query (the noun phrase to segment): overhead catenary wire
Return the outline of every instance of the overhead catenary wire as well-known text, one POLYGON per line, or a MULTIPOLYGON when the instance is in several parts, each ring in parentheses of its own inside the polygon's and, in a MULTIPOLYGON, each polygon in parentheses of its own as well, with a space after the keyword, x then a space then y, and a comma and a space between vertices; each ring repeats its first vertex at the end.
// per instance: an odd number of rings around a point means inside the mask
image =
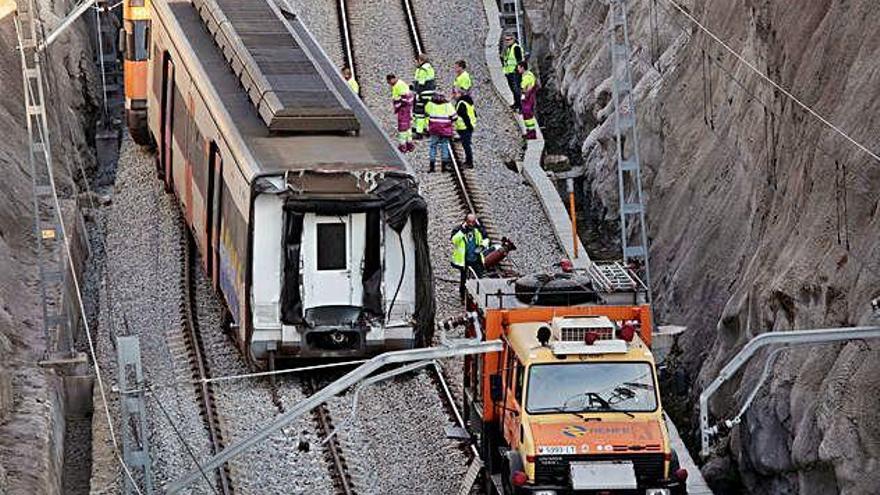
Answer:
POLYGON ((846 132, 823 116, 811 107, 803 102, 788 90, 768 76, 699 21, 675 0, 665 0, 691 22, 745 66, 801 108, 877 162, 880 163, 880 156, 852 137, 846 132))
MULTIPOLYGON (((848 202, 846 180, 848 175, 845 164, 841 168, 842 178, 840 186, 842 196, 840 209, 845 237, 838 242, 848 252, 855 255, 853 259, 859 262, 862 268, 875 275, 880 277, 880 271, 874 268, 870 264, 860 260, 860 256, 852 250, 850 242, 848 214, 847 210, 848 202)), ((746 83, 735 76, 732 71, 723 65, 720 55, 707 54, 706 59, 720 69, 729 80, 735 84, 746 95, 746 99, 762 107, 764 111, 781 119, 781 115, 761 97, 747 87, 746 83)), ((830 151, 826 149, 816 140, 812 140, 805 136, 791 135, 790 139, 816 150, 830 160, 837 162, 839 159, 830 151)), ((670 19, 689 41, 693 39, 692 33, 677 20, 674 12, 661 3, 661 7, 668 14, 670 19)), ((729 152, 733 155, 734 160, 741 162, 735 150, 728 145, 715 130, 707 125, 711 133, 716 136, 716 141, 729 152)), ((681 5, 676 4, 674 0, 664 0, 694 22, 693 16, 682 11, 681 5)), ((840 134, 841 130, 829 125, 828 120, 817 119, 825 126, 840 134)), ((809 113, 814 114, 813 110, 798 101, 798 105, 809 113)), ((764 80, 770 80, 767 76, 750 66, 753 72, 757 72, 764 80)), ((865 151, 876 160, 877 156, 866 150, 860 145, 856 143, 860 150, 865 151)), ((729 46, 724 46, 727 51, 736 55, 729 46)), ((792 97, 790 93, 784 90, 779 90, 787 96, 792 97)), ((707 31, 705 27, 696 22, 703 32, 707 31)), ((723 44, 715 35, 713 39, 723 44)), ((737 60, 742 61, 742 57, 738 55, 737 60)), ((850 137, 849 142, 854 142, 850 137)))

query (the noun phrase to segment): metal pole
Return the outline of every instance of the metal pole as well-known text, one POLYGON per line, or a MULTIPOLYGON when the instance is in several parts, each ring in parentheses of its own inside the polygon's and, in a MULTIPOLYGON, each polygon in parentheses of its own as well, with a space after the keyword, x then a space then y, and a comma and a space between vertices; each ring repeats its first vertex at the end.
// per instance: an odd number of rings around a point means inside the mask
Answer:
POLYGON ((569 207, 571 220, 573 249, 575 259, 579 258, 578 241, 577 222, 575 205, 574 182, 573 178, 568 178, 566 181, 569 194, 569 207))
MULTIPOLYGON (((378 355, 294 406, 288 411, 249 436, 228 447, 201 464, 202 469, 209 471, 216 469, 289 424, 295 419, 365 378, 385 365, 416 361, 420 361, 501 351, 503 347, 500 339, 485 342, 464 344, 445 348, 430 348, 388 352, 378 355)), ((171 494, 178 493, 201 478, 200 472, 196 469, 189 472, 182 478, 167 485, 167 492, 171 494)))
POLYGON ((525 59, 526 45, 523 33, 521 22, 521 17, 520 0, 514 0, 515 15, 517 34, 517 40, 520 44, 523 50, 523 56, 525 59))
POLYGON ((39 46, 38 50, 40 51, 44 50, 75 21, 90 8, 96 3, 95 0, 86 0, 78 6, 55 28, 51 32, 39 46))
POLYGON ((708 457, 710 449, 710 437, 717 432, 717 427, 710 427, 708 403, 710 397, 746 363, 757 351, 766 346, 777 344, 788 346, 794 345, 817 344, 841 341, 874 338, 880 338, 880 326, 859 327, 801 330, 763 333, 751 339, 722 369, 717 377, 704 389, 699 398, 701 437, 702 446, 701 451, 701 456, 708 457))

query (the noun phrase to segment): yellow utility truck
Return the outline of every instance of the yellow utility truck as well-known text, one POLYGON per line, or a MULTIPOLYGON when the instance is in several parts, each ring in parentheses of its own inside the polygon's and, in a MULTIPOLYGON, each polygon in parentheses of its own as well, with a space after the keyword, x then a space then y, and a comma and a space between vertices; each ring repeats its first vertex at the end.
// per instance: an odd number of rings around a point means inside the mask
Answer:
POLYGON ((677 457, 670 444, 663 413, 654 358, 650 349, 652 330, 650 306, 641 303, 637 289, 626 294, 595 291, 590 280, 566 284, 573 289, 570 295, 557 290, 543 294, 533 289, 533 294, 509 293, 516 280, 483 280, 469 282, 469 305, 473 313, 471 334, 488 340, 501 339, 505 347, 498 353, 467 357, 465 364, 465 401, 468 430, 479 444, 486 467, 486 486, 490 493, 543 495, 596 494, 678 495, 686 493, 687 472, 679 467, 677 457), (584 301, 574 305, 541 305, 542 301, 557 304, 563 300, 584 301), (576 295, 577 291, 593 293, 576 295))

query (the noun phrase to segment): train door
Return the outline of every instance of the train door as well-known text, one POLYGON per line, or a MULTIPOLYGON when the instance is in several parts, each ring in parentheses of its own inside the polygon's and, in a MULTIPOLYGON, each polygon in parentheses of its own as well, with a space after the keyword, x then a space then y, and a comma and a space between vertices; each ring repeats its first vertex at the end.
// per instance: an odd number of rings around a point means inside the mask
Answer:
POLYGON ((304 309, 326 306, 362 306, 363 295, 362 268, 364 258, 366 214, 362 213, 334 216, 326 216, 310 213, 305 216, 303 235, 303 248, 302 252, 303 268, 304 309))
POLYGON ((164 175, 166 190, 170 192, 172 188, 173 175, 172 164, 173 120, 174 110, 174 64, 169 54, 166 52, 164 57, 163 64, 162 102, 161 119, 161 144, 160 148, 161 164, 160 162, 161 170, 164 175))
POLYGON ((221 206, 222 180, 222 169, 223 165, 222 158, 216 143, 212 141, 209 147, 207 196, 206 201, 206 237, 208 241, 207 251, 207 266, 208 276, 213 282, 215 290, 219 290, 219 264, 221 221, 222 217, 221 206))

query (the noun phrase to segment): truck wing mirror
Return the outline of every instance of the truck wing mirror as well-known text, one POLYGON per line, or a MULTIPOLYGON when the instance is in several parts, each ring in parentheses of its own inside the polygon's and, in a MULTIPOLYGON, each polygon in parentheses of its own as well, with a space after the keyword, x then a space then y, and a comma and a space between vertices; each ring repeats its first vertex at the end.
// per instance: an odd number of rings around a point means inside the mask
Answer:
POLYGON ((490 397, 493 402, 500 402, 503 398, 503 391, 502 378, 500 374, 493 374, 489 376, 490 392, 490 397))

